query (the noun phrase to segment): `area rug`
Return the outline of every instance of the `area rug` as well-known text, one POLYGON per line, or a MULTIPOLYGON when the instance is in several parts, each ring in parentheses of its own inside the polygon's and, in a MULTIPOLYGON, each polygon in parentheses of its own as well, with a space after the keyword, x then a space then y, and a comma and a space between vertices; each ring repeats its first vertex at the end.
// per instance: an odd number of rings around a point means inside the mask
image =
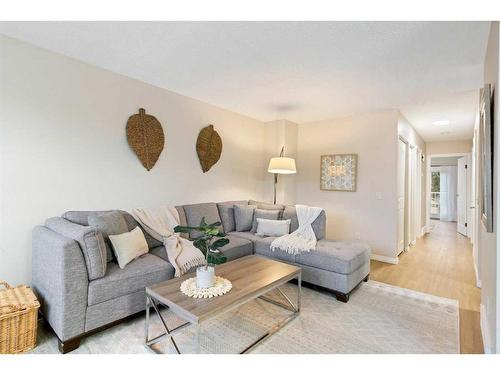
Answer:
MULTIPOLYGON (((302 289, 302 307, 300 315, 286 325, 282 329, 253 349, 250 353, 265 354, 322 354, 445 353, 459 353, 459 310, 458 301, 435 296, 372 281, 360 285, 352 294, 348 304, 340 303, 330 294, 306 288, 302 289)), ((279 321, 291 313, 259 298, 204 324, 201 329, 200 340, 201 353, 237 353, 245 348, 279 321)), ((144 346, 144 317, 140 316, 82 340, 81 346, 71 353, 151 353, 144 346)), ((38 345, 32 353, 58 353, 57 340, 50 328, 42 322, 39 328, 38 345)), ((182 353, 194 353, 194 331, 189 328, 176 335, 176 341, 182 353)), ((183 323, 166 309, 162 313, 171 328, 183 323)), ((174 353, 174 348, 168 340, 155 345, 155 349, 167 353, 174 353)), ((163 332, 156 316, 152 315, 151 334, 155 336, 163 332)), ((283 288, 293 301, 296 295, 296 286, 287 283, 283 288)), ((279 298, 277 293, 271 297, 279 298)))

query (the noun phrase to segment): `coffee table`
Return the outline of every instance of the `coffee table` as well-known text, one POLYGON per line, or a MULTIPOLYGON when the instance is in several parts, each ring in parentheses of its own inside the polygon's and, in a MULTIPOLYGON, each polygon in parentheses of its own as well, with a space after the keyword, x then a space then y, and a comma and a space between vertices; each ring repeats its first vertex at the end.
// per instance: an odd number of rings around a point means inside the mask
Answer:
POLYGON ((154 344, 168 338, 178 354, 182 354, 173 336, 190 326, 195 326, 194 345, 196 353, 200 353, 200 327, 205 322, 255 299, 259 298, 288 310, 293 314, 280 321, 239 353, 247 353, 297 316, 300 312, 301 298, 301 268, 295 266, 256 255, 251 255, 220 265, 216 267, 216 274, 231 281, 233 286, 230 292, 224 295, 208 299, 197 299, 184 295, 180 290, 181 283, 195 274, 190 274, 153 285, 146 288, 147 299, 146 303, 145 346, 155 353, 161 353, 153 348, 154 344), (150 312, 152 306, 165 331, 154 338, 149 338, 150 312), (160 305, 168 308, 185 322, 174 328, 170 328, 160 312, 160 305), (280 287, 293 279, 297 279, 297 299, 295 303, 282 291, 280 287), (278 301, 265 295, 265 294, 275 289, 284 299, 285 303, 278 301))

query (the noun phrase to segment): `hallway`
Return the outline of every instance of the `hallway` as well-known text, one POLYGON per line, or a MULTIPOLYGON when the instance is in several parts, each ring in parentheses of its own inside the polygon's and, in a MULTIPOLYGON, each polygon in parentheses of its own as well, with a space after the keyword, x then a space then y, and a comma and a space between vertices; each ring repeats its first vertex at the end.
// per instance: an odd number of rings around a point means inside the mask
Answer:
POLYGON ((460 312, 460 339, 461 353, 483 353, 483 347, 480 328, 480 316, 479 316, 481 292, 476 286, 475 273, 473 264, 472 247, 468 238, 456 233, 456 223, 433 220, 434 229, 428 234, 417 241, 415 245, 407 252, 399 255, 399 265, 393 265, 376 261, 371 261, 371 278, 374 280, 435 295, 459 300, 460 312))

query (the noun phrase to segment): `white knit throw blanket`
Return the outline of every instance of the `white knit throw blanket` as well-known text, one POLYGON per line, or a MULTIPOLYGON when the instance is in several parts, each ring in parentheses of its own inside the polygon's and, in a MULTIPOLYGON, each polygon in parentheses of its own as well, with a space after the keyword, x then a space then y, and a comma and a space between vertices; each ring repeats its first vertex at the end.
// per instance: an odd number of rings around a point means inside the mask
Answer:
POLYGON ((205 259, 203 253, 193 245, 191 241, 181 237, 179 233, 174 233, 174 227, 180 224, 180 220, 177 210, 173 207, 168 207, 167 206, 151 209, 133 209, 132 213, 134 217, 144 229, 148 233, 154 238, 163 242, 167 255, 169 261, 175 269, 175 277, 181 276, 193 267, 200 266, 205 264, 205 259))
POLYGON ((298 254, 304 252, 308 252, 316 248, 317 239, 311 225, 321 213, 322 208, 303 205, 296 205, 296 209, 299 225, 298 229, 291 233, 277 238, 271 243, 271 250, 281 250, 291 254, 298 254))

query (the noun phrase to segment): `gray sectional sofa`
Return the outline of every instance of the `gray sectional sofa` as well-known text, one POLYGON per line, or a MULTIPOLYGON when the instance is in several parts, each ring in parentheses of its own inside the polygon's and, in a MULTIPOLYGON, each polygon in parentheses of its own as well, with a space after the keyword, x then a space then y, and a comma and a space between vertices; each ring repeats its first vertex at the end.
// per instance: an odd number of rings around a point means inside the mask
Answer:
MULTIPOLYGON (((45 225, 35 227, 33 233, 33 288, 40 300, 42 313, 59 338, 59 350, 63 353, 76 349, 84 336, 103 329, 145 309, 145 287, 174 277, 174 268, 168 261, 164 245, 144 232, 150 252, 138 258, 121 270, 114 261, 106 234, 89 225, 89 216, 101 215, 112 211, 68 211, 61 216, 46 220, 45 225)), ((312 225, 318 241, 317 248, 314 252, 293 255, 280 251, 271 251, 269 247, 274 237, 260 237, 251 231, 239 232, 235 229, 234 204, 252 204, 262 209, 279 210, 281 218, 291 220, 291 232, 299 226, 294 206, 273 205, 254 201, 236 201, 232 202, 194 204, 177 207, 182 225, 197 226, 203 216, 209 222, 220 221, 230 241, 222 250, 228 261, 252 254, 257 254, 301 266, 303 284, 327 289, 336 295, 338 300, 347 302, 351 291, 363 280, 367 281, 370 268, 370 249, 366 244, 342 242, 325 239, 326 216, 323 211, 312 225)), ((139 225, 130 214, 124 211, 117 211, 122 213, 129 231, 139 225)), ((197 233, 189 233, 188 237, 195 238, 197 233)))

